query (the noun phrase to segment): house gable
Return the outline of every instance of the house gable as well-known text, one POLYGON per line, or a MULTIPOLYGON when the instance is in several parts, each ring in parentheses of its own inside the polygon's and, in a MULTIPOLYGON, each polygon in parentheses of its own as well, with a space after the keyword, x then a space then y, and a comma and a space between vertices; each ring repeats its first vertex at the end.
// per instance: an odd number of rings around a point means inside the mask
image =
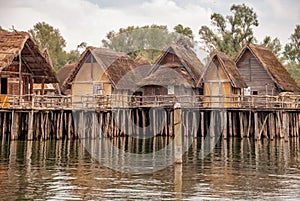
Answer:
POLYGON ((258 59, 249 48, 246 48, 243 52, 242 54, 237 61, 236 64, 241 75, 249 87, 250 87, 252 94, 262 95, 266 95, 266 94, 270 95, 277 94, 279 91, 275 83, 272 78, 258 59))

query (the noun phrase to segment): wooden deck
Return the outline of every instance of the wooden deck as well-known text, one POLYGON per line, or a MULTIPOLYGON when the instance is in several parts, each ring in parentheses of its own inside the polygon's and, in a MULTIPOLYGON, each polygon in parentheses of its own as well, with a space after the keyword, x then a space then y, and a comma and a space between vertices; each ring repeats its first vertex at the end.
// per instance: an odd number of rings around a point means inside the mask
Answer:
POLYGON ((21 109, 30 110, 75 110, 79 109, 90 110, 97 110, 119 108, 152 108, 156 107, 173 108, 175 103, 180 103, 182 108, 194 108, 206 110, 215 109, 224 109, 247 110, 257 109, 266 110, 300 110, 300 95, 276 96, 205 96, 201 95, 193 96, 173 96, 169 95, 147 96, 127 96, 114 94, 116 95, 97 95, 75 96, 71 96, 25 95, 21 97, 14 95, 0 95, 0 110, 7 110, 21 109))

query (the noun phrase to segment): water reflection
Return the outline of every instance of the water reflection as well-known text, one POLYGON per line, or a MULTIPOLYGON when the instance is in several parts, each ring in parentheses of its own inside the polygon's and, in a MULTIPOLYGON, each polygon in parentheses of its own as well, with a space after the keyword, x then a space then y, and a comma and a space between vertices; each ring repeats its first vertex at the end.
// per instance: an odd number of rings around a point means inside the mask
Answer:
MULTIPOLYGON (((192 140, 191 146, 183 157, 183 164, 170 166, 160 171, 145 175, 129 174, 114 171, 98 163, 85 149, 81 141, 58 141, 32 142, 14 141, 9 143, 1 142, 0 153, 0 195, 7 200, 28 199, 67 200, 93 200, 106 199, 153 200, 168 199, 172 200, 211 199, 295 199, 300 198, 300 147, 299 138, 291 138, 288 143, 283 140, 272 140, 253 141, 249 139, 233 139, 227 140, 220 140, 208 156, 203 159, 199 159, 201 147, 204 143, 203 139, 185 139, 184 143, 189 143, 188 140, 192 140)), ((147 141, 126 138, 119 138, 113 139, 114 143, 124 150, 139 153, 146 153, 153 149, 158 150, 170 143, 170 139, 160 137, 147 141)), ((113 156, 122 162, 122 155, 113 156)), ((103 158, 105 154, 112 157, 111 152, 103 152, 103 158)))

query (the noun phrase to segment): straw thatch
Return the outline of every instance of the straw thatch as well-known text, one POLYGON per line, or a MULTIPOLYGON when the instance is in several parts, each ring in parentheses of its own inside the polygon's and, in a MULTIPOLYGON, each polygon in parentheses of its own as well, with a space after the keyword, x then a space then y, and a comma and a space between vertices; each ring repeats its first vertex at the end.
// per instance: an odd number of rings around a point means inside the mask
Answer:
POLYGON ((150 65, 150 63, 144 56, 140 56, 138 57, 134 60, 137 66, 141 66, 150 65))
MULTIPOLYGON (((240 74, 237 68, 235 63, 230 57, 223 53, 219 52, 217 52, 211 56, 205 71, 203 75, 203 79, 205 79, 206 75, 211 67, 216 64, 213 62, 217 60, 220 64, 231 83, 232 86, 236 88, 245 88, 247 87, 246 83, 243 78, 240 74)), ((201 78, 199 81, 197 86, 200 86, 202 83, 203 82, 201 78)))
POLYGON ((12 64, 13 60, 17 58, 21 55, 22 62, 23 62, 32 74, 34 79, 35 83, 41 83, 44 78, 44 83, 57 83, 58 80, 54 71, 51 66, 43 56, 38 47, 30 36, 28 32, 0 32, 0 72, 3 71, 12 64))
POLYGON ((300 89, 297 85, 295 81, 279 61, 276 57, 269 49, 264 46, 260 45, 248 44, 243 47, 238 55, 236 59, 236 63, 237 63, 245 52, 247 50, 248 50, 252 53, 267 72, 278 88, 283 91, 300 91, 300 89))
POLYGON ((65 66, 61 68, 57 74, 58 80, 59 80, 60 88, 64 82, 68 77, 69 75, 75 67, 75 64, 66 64, 65 66))
MULTIPOLYGON (((76 64, 74 69, 72 70, 64 81, 62 85, 62 90, 67 87, 68 84, 72 83, 78 72, 88 56, 91 54, 92 55, 103 70, 106 75, 114 88, 118 88, 120 85, 119 81, 128 73, 132 71, 136 67, 134 62, 129 56, 124 53, 114 51, 109 49, 103 48, 88 47, 82 54, 78 62, 76 64)), ((132 78, 126 81, 130 82, 134 82, 134 81, 132 77, 131 75, 126 77, 128 78, 132 78)))
POLYGON ((204 66, 203 65, 198 58, 195 53, 191 48, 183 46, 179 44, 173 44, 168 47, 164 49, 154 64, 152 69, 149 73, 147 78, 145 78, 143 82, 140 82, 141 85, 152 85, 152 84, 164 86, 169 85, 183 85, 187 87, 196 87, 197 83, 201 77, 204 70, 204 66), (178 59, 179 62, 165 62, 165 59, 171 54, 175 55, 178 59), (172 80, 175 75, 176 79, 172 80), (179 79, 184 78, 184 81, 179 79))

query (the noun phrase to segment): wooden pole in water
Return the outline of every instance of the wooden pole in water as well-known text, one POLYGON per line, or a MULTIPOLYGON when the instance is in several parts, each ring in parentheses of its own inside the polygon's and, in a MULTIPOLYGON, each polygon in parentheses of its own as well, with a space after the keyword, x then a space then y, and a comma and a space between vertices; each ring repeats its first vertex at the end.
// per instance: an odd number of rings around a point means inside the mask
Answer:
POLYGON ((259 140, 260 139, 259 132, 259 126, 258 113, 256 112, 254 112, 254 128, 255 126, 254 132, 254 136, 255 140, 259 140))
POLYGON ((215 137, 215 111, 211 111, 210 122, 209 131, 210 137, 215 137))
POLYGON ((67 138, 70 139, 71 139, 71 135, 72 121, 72 113, 71 112, 67 115, 68 117, 68 125, 67 138))
POLYGON ((233 127, 232 129, 232 112, 228 112, 228 125, 229 137, 232 137, 233 133, 232 132, 233 127))
POLYGON ((200 112, 201 120, 201 127, 200 125, 201 131, 201 137, 204 137, 205 128, 204 123, 204 115, 205 117, 204 112, 200 112))
POLYGON ((182 112, 180 103, 176 103, 174 106, 174 124, 175 146, 175 163, 180 164, 182 163, 182 112))
POLYGON ((224 111, 221 113, 222 115, 221 123, 222 121, 221 125, 222 123, 221 127, 222 131, 223 139, 227 139, 227 131, 228 133, 227 120, 228 120, 227 117, 227 113, 228 112, 224 111))
POLYGON ((33 131, 34 119, 33 121, 34 117, 34 113, 33 110, 31 110, 28 115, 29 115, 28 129, 28 133, 27 140, 33 140, 33 131))
POLYGON ((282 129, 283 127, 282 131, 284 136, 284 140, 287 141, 288 141, 289 137, 289 117, 287 112, 283 112, 282 121, 282 129))

